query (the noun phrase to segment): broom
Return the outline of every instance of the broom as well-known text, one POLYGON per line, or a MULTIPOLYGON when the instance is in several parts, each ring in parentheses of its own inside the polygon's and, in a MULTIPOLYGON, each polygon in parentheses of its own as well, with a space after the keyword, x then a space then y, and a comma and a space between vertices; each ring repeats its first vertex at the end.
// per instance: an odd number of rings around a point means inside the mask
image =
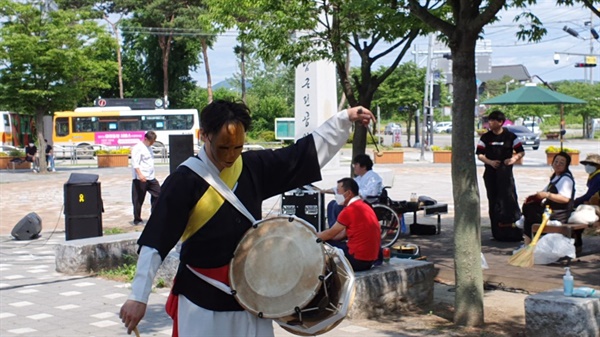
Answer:
POLYGON ((508 263, 511 265, 521 267, 532 267, 534 263, 534 253, 535 247, 550 217, 551 209, 547 205, 542 217, 542 222, 534 238, 528 246, 522 248, 516 253, 510 257, 508 263))

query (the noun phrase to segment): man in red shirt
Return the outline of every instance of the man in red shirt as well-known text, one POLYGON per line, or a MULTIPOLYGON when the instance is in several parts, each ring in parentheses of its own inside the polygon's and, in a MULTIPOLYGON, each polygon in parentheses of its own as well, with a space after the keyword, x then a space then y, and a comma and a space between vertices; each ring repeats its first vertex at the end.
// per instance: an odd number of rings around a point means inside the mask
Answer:
POLYGON ((365 203, 359 195, 359 190, 357 182, 350 178, 343 178, 337 182, 337 190, 336 201, 341 205, 345 206, 339 215, 335 224, 330 228, 317 234, 319 238, 331 245, 342 249, 355 271, 361 271, 370 269, 374 263, 381 258, 381 231, 379 223, 375 213, 371 206, 365 203), (346 237, 348 241, 343 241, 346 237))

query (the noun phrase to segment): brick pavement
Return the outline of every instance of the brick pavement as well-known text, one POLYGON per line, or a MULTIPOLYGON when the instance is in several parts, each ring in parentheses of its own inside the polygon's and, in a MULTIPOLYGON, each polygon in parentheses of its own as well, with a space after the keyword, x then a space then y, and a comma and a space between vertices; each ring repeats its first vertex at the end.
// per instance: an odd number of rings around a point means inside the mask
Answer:
MULTIPOLYGON (((128 293, 127 284, 86 276, 69 276, 54 272, 54 257, 53 246, 64 240, 64 218, 62 214, 63 186, 72 172, 100 174, 105 211, 103 217, 104 228, 117 227, 131 227, 130 174, 129 168, 99 169, 84 166, 70 167, 59 164, 57 173, 35 174, 28 172, 0 172, 0 336, 119 336, 125 334, 118 318, 118 310, 128 293), (40 239, 31 241, 14 241, 7 235, 17 221, 30 211, 36 211, 43 219, 43 234, 40 239)), ((449 204, 449 214, 442 217, 442 235, 429 237, 411 237, 407 239, 420 244, 428 258, 440 268, 440 276, 449 277, 453 274, 452 251, 453 215, 450 165, 431 165, 431 159, 421 160, 418 152, 408 148, 404 165, 381 165, 374 168, 386 175, 390 175, 394 186, 389 195, 396 200, 407 199, 413 191, 449 204)), ((561 283, 562 268, 538 266, 528 270, 509 266, 504 262, 513 245, 495 243, 489 240, 489 226, 486 222, 487 209, 484 201, 481 207, 484 248, 490 267, 483 275, 493 273, 496 280, 501 276, 512 276, 520 285, 543 278, 549 288, 561 283)), ((544 185, 548 178, 549 170, 537 152, 515 173, 519 194, 522 198, 544 185)), ((140 327, 142 336, 170 335, 171 322, 164 313, 166 290, 157 290, 150 298, 148 314, 140 327)), ((346 321, 325 336, 400 336, 398 327, 375 321, 346 321)), ((591 286, 599 287, 597 273, 600 263, 597 252, 573 267, 576 284, 584 272, 589 274, 591 286)), ((317 184, 321 187, 332 186, 340 176, 347 175, 349 169, 340 168, 325 175, 324 181, 317 184)), ((278 198, 271 198, 262 206, 265 214, 278 208, 278 198)), ((580 167, 573 170, 579 187, 584 186, 586 175, 580 167)), ((162 181, 167 174, 168 166, 159 164, 157 177, 162 181)), ((286 336, 290 334, 276 327, 276 336, 286 336)), ((143 217, 147 218, 149 210, 149 200, 144 209, 143 217)), ((484 188, 481 182, 482 166, 478 165, 480 188, 484 188)), ((349 156, 342 154, 343 167, 348 163, 349 156)), ((430 218, 419 218, 419 222, 434 221, 430 218)), ((413 330, 409 336, 422 335, 413 330)))

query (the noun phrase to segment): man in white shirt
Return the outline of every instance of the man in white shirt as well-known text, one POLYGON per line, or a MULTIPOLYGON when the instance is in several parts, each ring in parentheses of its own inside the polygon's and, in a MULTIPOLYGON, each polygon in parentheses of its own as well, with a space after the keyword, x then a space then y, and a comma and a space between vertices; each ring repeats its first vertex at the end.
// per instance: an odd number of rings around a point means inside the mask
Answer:
MULTIPOLYGON (((363 201, 366 197, 373 196, 378 196, 381 194, 383 187, 382 178, 372 170, 373 162, 369 156, 365 154, 360 154, 355 156, 352 162, 353 164, 353 171, 355 175, 354 179, 357 183, 359 187, 359 194, 363 201)), ((334 225, 340 212, 345 207, 334 200, 327 205, 327 221, 330 228, 334 225)), ((321 190, 325 193, 334 193, 334 188, 327 190, 321 190)))
POLYGON ((155 131, 147 131, 143 140, 134 146, 131 151, 132 173, 133 178, 132 183, 132 192, 133 214, 134 215, 133 224, 138 225, 143 224, 143 220, 141 217, 142 206, 145 200, 146 192, 149 192, 151 196, 151 209, 153 211, 160 193, 160 183, 155 179, 154 159, 151 147, 154 143, 157 137, 155 131))

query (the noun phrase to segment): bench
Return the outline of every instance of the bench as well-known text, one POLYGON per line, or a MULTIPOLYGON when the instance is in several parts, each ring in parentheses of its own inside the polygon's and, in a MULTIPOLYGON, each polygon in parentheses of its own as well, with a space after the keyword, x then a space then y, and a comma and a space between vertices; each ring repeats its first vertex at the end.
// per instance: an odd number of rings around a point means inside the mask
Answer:
MULTIPOLYGON (((582 237, 583 231, 587 228, 600 227, 600 221, 590 224, 563 224, 559 226, 546 225, 542 233, 558 233, 562 234, 567 237, 575 239, 574 245, 576 250, 576 254, 579 255, 582 250, 582 237)), ((534 224, 532 227, 532 235, 536 234, 541 224, 534 224)))
POLYGON ((424 205, 420 206, 417 210, 412 210, 413 214, 413 225, 417 223, 417 211, 424 211, 424 216, 437 216, 437 234, 441 234, 441 214, 448 214, 448 208, 447 204, 443 203, 437 203, 435 204, 426 206, 424 205))

